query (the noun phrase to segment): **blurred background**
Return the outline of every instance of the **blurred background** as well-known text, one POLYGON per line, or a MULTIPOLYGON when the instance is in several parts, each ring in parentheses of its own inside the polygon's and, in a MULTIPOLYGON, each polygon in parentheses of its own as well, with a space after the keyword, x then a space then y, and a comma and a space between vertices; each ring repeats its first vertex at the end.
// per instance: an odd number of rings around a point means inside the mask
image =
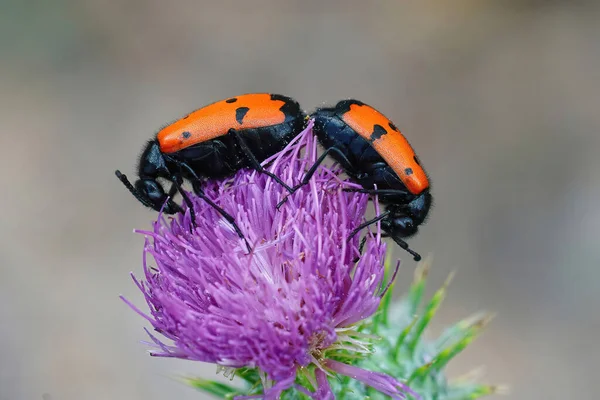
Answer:
MULTIPOLYGON (((132 176, 141 147, 164 124, 210 102, 246 92, 265 91, 294 96, 307 110, 351 96, 373 105, 389 116, 411 141, 432 177, 436 207, 411 247, 435 257, 430 288, 432 292, 453 269, 458 272, 432 334, 437 334, 444 325, 481 309, 499 314, 482 337, 452 363, 451 372, 458 375, 485 364, 487 382, 511 385, 510 399, 596 399, 599 315, 600 145, 600 16, 598 2, 534 0, 308 1, 201 1, 9 0, 0 6, 0 180, 4 189, 0 201, 0 400, 51 399, 55 400, 104 399, 184 400, 204 397, 173 379, 177 374, 214 377, 213 365, 151 358, 145 354, 143 321, 118 299, 119 293, 144 305, 128 274, 141 271, 142 236, 131 233, 133 228, 146 228, 154 214, 139 205, 114 177, 116 167, 132 176)), ((397 252, 404 260, 400 287, 405 289, 415 265, 405 253, 397 252)))

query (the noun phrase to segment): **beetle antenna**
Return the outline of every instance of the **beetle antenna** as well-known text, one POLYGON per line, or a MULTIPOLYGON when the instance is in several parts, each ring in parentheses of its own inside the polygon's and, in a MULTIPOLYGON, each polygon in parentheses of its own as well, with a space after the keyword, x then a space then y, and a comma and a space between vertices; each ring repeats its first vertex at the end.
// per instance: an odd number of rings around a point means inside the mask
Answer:
POLYGON ((115 174, 117 177, 131 193, 136 199, 146 206, 149 207, 153 208, 153 206, 130 182, 127 177, 118 170, 117 171, 116 169, 115 174))
POLYGON ((138 197, 138 192, 129 181, 127 177, 118 170, 116 170, 115 173, 116 176, 135 197, 138 197))
POLYGON ((392 236, 392 239, 402 248, 406 251, 413 256, 414 261, 420 261, 422 258, 420 254, 416 252, 411 249, 410 248, 406 242, 398 237, 392 236))

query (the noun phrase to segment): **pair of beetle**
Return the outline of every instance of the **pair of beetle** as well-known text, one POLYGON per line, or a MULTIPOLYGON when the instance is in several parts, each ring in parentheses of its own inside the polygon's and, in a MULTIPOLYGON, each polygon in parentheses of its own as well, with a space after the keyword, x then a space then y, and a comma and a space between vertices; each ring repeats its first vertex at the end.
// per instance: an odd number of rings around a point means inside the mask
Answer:
POLYGON ((138 166, 139 178, 133 186, 119 170, 116 175, 137 199, 146 206, 172 215, 183 209, 171 199, 178 191, 188 206, 194 220, 193 208, 190 200, 181 187, 184 178, 191 182, 194 192, 230 222, 240 237, 245 239, 233 217, 207 197, 202 189, 202 179, 228 177, 243 168, 252 168, 271 177, 291 194, 307 182, 329 154, 339 163, 351 179, 363 187, 354 191, 378 195, 386 210, 378 216, 362 224, 353 231, 350 238, 367 226, 380 221, 385 234, 413 256, 417 262, 421 256, 412 250, 403 239, 414 235, 427 216, 432 200, 428 178, 409 142, 390 120, 374 108, 356 100, 342 100, 334 107, 317 109, 310 117, 314 120, 314 132, 325 150, 305 175, 299 185, 290 187, 262 167, 260 162, 284 148, 291 140, 303 130, 308 119, 296 101, 286 96, 263 93, 241 95, 217 102, 197 110, 160 130, 155 138, 147 143, 138 166), (159 177, 171 182, 171 187, 167 192, 158 181, 159 177))

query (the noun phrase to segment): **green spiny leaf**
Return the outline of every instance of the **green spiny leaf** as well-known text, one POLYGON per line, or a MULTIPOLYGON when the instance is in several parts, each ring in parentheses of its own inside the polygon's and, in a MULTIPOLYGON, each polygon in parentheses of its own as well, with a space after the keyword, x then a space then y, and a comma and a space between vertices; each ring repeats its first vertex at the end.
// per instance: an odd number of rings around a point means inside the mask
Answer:
POLYGON ((461 340, 439 352, 433 361, 433 367, 438 370, 446 366, 449 361, 468 346, 478 336, 491 320, 493 316, 488 314, 477 321, 473 325, 469 327, 465 335, 461 340))
POLYGON ((394 359, 397 359, 402 345, 403 345, 406 338, 418 320, 418 316, 415 316, 408 326, 405 327, 400 334, 397 339, 394 347, 393 354, 394 359))
POLYGON ((442 303, 446 295, 447 289, 454 275, 452 272, 440 289, 438 289, 426 307, 423 315, 416 324, 414 332, 409 344, 409 348, 413 353, 423 332, 438 310, 442 303))
POLYGON ((418 264, 417 268, 415 270, 413 283, 410 288, 406 300, 408 303, 411 315, 415 315, 421 302, 425 287, 427 278, 430 268, 431 258, 427 257, 425 260, 418 264))
POLYGON ((232 398, 228 396, 233 396, 240 393, 240 390, 229 385, 214 381, 197 378, 186 378, 185 381, 188 385, 196 389, 207 393, 219 398, 225 399, 232 398))
POLYGON ((240 368, 236 370, 236 376, 251 384, 253 384, 258 381, 260 381, 260 376, 257 369, 255 368, 247 368, 243 367, 245 368, 240 368))
MULTIPOLYGON (((394 287, 396 282, 392 281, 389 286, 381 301, 377 314, 373 318, 373 330, 377 331, 380 323, 386 326, 388 325, 389 306, 390 306, 393 294, 394 287)), ((393 253, 389 252, 386 257, 384 264, 384 276, 383 283, 388 282, 393 276, 394 272, 392 269, 392 254, 393 253)))
POLYGON ((480 334, 484 327, 488 324, 492 317, 487 315, 478 320, 467 329, 459 340, 444 349, 434 356, 433 360, 417 368, 411 375, 408 380, 409 383, 416 379, 423 379, 432 371, 441 371, 442 368, 446 366, 448 362, 464 349, 480 334))
POLYGON ((474 384, 469 385, 459 386, 454 386, 451 391, 447 396, 446 400, 473 400, 478 399, 485 396, 496 394, 503 395, 508 393, 508 389, 504 386, 486 385, 474 384))
POLYGON ((436 348, 442 348, 447 346, 449 342, 455 342, 456 338, 463 337, 466 331, 479 320, 485 317, 487 313, 479 312, 468 317, 462 320, 448 328, 444 330, 436 342, 436 348))

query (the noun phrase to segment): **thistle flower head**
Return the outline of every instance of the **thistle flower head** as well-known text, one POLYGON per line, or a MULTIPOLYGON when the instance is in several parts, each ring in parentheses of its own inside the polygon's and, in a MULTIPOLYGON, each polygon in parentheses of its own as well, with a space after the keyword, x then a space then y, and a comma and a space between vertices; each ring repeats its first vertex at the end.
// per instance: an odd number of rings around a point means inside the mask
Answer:
MULTIPOLYGON (((349 233, 363 221, 369 198, 365 195, 341 190, 354 185, 341 179, 341 169, 320 167, 309 183, 290 196, 279 210, 275 207, 288 193, 266 175, 248 170, 239 171, 230 181, 209 181, 203 187, 207 195, 232 216, 253 248, 249 253, 229 223, 204 201, 190 193, 196 216, 196 225, 192 223, 189 211, 170 219, 161 215, 150 231, 138 231, 147 236, 144 253, 144 278, 135 282, 145 296, 150 312, 146 314, 136 308, 166 340, 150 335, 155 345, 152 355, 210 362, 229 369, 257 368, 263 376, 263 397, 276 400, 284 390, 293 386, 317 399, 333 399, 327 376, 334 373, 350 376, 394 398, 404 398, 408 389, 394 378, 340 362, 339 353, 359 355, 370 352, 365 335, 357 331, 357 323, 372 315, 377 309, 385 289, 384 266, 385 245, 382 241, 378 224, 368 235, 361 255, 358 249, 358 235, 348 242, 349 233), (303 388, 296 384, 300 371, 311 384, 303 388), (148 255, 153 257, 156 267, 151 267, 148 255)), ((265 162, 271 171, 291 186, 299 183, 306 170, 317 159, 317 144, 310 126, 281 152, 265 162)))

